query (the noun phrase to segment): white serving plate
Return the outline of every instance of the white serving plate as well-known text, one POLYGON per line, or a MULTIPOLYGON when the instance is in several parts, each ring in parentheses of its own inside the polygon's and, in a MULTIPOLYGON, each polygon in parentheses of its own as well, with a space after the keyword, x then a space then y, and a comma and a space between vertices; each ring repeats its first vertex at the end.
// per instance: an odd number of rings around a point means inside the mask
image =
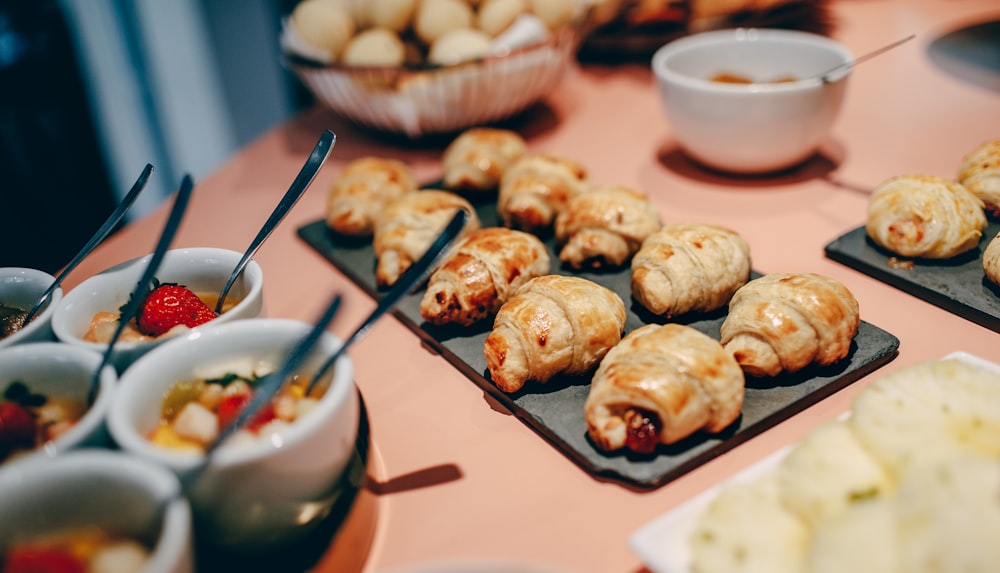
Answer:
MULTIPOLYGON (((760 460, 722 483, 718 484, 654 519, 635 531, 629 539, 630 547, 653 573, 692 573, 689 538, 698 518, 722 488, 729 484, 754 480, 776 467, 792 447, 787 446, 760 460)), ((962 351, 946 354, 942 359, 958 359, 1000 373, 1000 364, 979 357, 962 351)))

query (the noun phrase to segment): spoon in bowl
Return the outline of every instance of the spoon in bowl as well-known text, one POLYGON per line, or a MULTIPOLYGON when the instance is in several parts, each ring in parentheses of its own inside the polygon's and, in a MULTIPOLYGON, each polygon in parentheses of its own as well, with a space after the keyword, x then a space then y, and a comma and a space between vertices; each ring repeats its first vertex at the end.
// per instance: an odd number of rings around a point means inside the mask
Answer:
POLYGON ((829 69, 816 76, 825 84, 833 81, 830 76, 839 71, 849 69, 863 62, 897 47, 915 38, 917 34, 911 34, 908 36, 858 57, 829 69))
POLYGON ((179 190, 176 195, 169 215, 152 255, 121 312, 117 327, 108 342, 99 365, 93 376, 87 403, 92 404, 95 399, 101 372, 106 365, 110 363, 114 347, 129 321, 135 316, 142 301, 144 293, 159 267, 180 224, 186 209, 193 187, 193 181, 189 175, 185 175, 179 190))
POLYGON ((66 276, 79 265, 82 260, 106 238, 134 203, 144 188, 153 169, 152 164, 147 164, 130 190, 110 216, 63 270, 59 274, 28 312, 23 320, 22 327, 30 322, 63 281, 66 276))
POLYGON ((336 141, 336 135, 329 130, 325 130, 319 139, 307 160, 285 194, 272 212, 235 267, 220 293, 214 309, 216 314, 221 314, 225 300, 231 288, 257 251, 310 185, 318 171, 328 158, 336 141))

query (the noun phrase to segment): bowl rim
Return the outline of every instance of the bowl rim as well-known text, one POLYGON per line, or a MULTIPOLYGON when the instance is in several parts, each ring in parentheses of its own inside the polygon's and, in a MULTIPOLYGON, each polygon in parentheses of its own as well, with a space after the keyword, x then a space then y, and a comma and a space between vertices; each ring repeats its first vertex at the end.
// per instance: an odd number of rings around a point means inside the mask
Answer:
MULTIPOLYGON (((49 299, 28 325, 23 327, 0 341, 0 350, 27 342, 23 339, 37 335, 38 331, 47 327, 51 328, 51 320, 64 295, 63 287, 59 286, 54 290, 49 299)), ((45 271, 28 267, 0 267, 0 277, 7 277, 20 276, 33 281, 48 281, 47 285, 38 291, 39 297, 56 279, 53 275, 45 271)))
MULTIPOLYGON (((832 74, 832 79, 825 81, 817 75, 779 83, 759 83, 741 84, 717 82, 710 79, 679 73, 666 65, 666 60, 675 55, 705 46, 759 42, 802 44, 820 47, 840 56, 845 65, 853 61, 853 55, 846 45, 834 38, 811 32, 774 28, 749 28, 740 27, 696 33, 670 41, 656 50, 651 59, 650 65, 655 75, 660 81, 702 91, 722 93, 778 93, 808 90, 830 84, 840 83, 851 75, 850 65, 832 74)), ((818 75, 825 70, 816 70, 818 75)))
MULTIPOLYGON (((149 253, 109 267, 84 280, 65 295, 55 309, 51 322, 52 330, 58 340, 102 353, 107 349, 107 343, 87 341, 79 334, 71 329, 67 323, 65 307, 87 296, 87 292, 97 285, 109 280, 117 274, 134 271, 137 277, 142 271, 136 267, 145 263, 153 256, 149 253)), ((262 297, 264 280, 262 267, 252 258, 243 271, 242 276, 246 278, 250 288, 238 304, 212 321, 189 330, 194 331, 213 326, 230 322, 224 318, 228 315, 235 316, 262 297)), ((243 254, 236 251, 217 247, 186 247, 171 249, 166 252, 164 260, 170 257, 216 253, 223 253, 225 257, 232 259, 233 269, 243 254)), ((157 346, 175 336, 145 341, 117 341, 113 352, 119 354, 137 349, 157 346)), ((129 293, 134 284, 129 284, 129 293)))
MULTIPOLYGON (((239 335, 245 331, 256 334, 270 332, 272 339, 290 344, 306 333, 312 325, 299 320, 280 318, 250 318, 175 337, 147 353, 133 363, 119 378, 119 384, 107 415, 108 428, 113 439, 125 450, 135 455, 151 459, 176 471, 185 471, 196 466, 204 457, 202 453, 167 449, 154 445, 142 434, 133 422, 131 413, 125 409, 126 403, 141 403, 162 398, 162 393, 156 392, 142 398, 146 371, 180 353, 193 344, 204 344, 203 338, 223 339, 239 335)), ((349 394, 357 392, 354 382, 354 363, 346 352, 337 360, 328 377, 331 385, 313 410, 281 431, 281 444, 259 439, 236 448, 222 447, 213 454, 213 463, 222 468, 250 463, 306 441, 324 422, 327 416, 351 399, 349 394)), ((327 356, 339 348, 343 341, 327 330, 320 339, 318 350, 327 356)), ((175 380, 163 386, 169 387, 175 380)))

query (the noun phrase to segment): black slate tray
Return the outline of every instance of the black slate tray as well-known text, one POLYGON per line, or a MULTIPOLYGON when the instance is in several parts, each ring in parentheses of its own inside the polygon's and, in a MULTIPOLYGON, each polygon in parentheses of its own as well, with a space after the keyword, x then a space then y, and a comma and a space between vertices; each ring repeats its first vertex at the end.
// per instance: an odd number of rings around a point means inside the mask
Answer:
POLYGON ((957 315, 994 331, 1000 332, 1000 288, 985 277, 982 265, 982 252, 1000 230, 1000 221, 990 221, 977 248, 952 259, 942 260, 896 258, 912 261, 913 267, 909 269, 891 267, 888 260, 895 255, 878 246, 868 237, 864 226, 853 229, 825 245, 825 255, 831 259, 868 275, 957 315))
MULTIPOLYGON (((771 427, 841 389, 892 360, 896 356, 899 342, 895 336, 863 321, 852 344, 850 356, 840 363, 826 368, 813 368, 791 375, 781 375, 773 379, 748 379, 741 418, 722 434, 710 435, 699 433, 671 446, 661 446, 653 455, 641 456, 628 453, 602 453, 587 438, 583 408, 589 389, 589 377, 568 377, 543 384, 529 384, 515 394, 506 394, 491 383, 483 352, 483 344, 493 323, 489 321, 471 329, 451 327, 441 328, 423 322, 418 309, 422 291, 418 291, 402 299, 394 314, 427 344, 525 423, 584 469, 596 476, 647 488, 663 485, 771 427)), ((375 257, 370 241, 342 237, 330 231, 322 219, 298 228, 298 235, 374 298, 381 296, 374 279, 375 257)), ((546 240, 553 262, 552 273, 575 274, 602 284, 618 293, 627 306, 626 332, 647 323, 663 321, 644 312, 631 298, 629 269, 600 273, 573 273, 560 267, 553 239, 546 240)), ((723 310, 712 314, 690 317, 681 321, 717 339, 725 314, 723 310)), ((475 205, 483 226, 496 226, 498 222, 494 203, 475 205)))

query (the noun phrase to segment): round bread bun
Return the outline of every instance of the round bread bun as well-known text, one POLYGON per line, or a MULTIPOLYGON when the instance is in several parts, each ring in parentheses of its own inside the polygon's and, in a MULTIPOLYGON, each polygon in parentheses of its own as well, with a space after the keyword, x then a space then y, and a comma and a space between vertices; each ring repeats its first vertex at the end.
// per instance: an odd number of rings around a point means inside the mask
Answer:
POLYGON ((354 33, 356 25, 353 17, 345 6, 339 3, 328 0, 304 0, 295 7, 290 17, 290 23, 302 41, 313 47, 324 51, 327 55, 329 61, 333 61, 340 57, 342 51, 354 33))
POLYGON ((432 46, 437 39, 454 30, 473 27, 474 21, 474 13, 471 7, 462 0, 422 0, 415 14, 412 27, 416 35, 428 46, 432 46))
POLYGON ((507 30, 519 15, 529 12, 529 8, 526 0, 486 0, 480 7, 477 13, 477 20, 479 29, 494 37, 507 30))
POLYGON ((383 28, 369 28, 354 36, 345 48, 342 57, 343 64, 357 66, 399 66, 404 63, 406 56, 406 47, 396 33, 391 30, 383 28))
POLYGON ((428 53, 428 62, 442 65, 453 64, 486 56, 491 50, 491 39, 485 32, 467 28, 460 28, 446 33, 433 42, 428 53))

